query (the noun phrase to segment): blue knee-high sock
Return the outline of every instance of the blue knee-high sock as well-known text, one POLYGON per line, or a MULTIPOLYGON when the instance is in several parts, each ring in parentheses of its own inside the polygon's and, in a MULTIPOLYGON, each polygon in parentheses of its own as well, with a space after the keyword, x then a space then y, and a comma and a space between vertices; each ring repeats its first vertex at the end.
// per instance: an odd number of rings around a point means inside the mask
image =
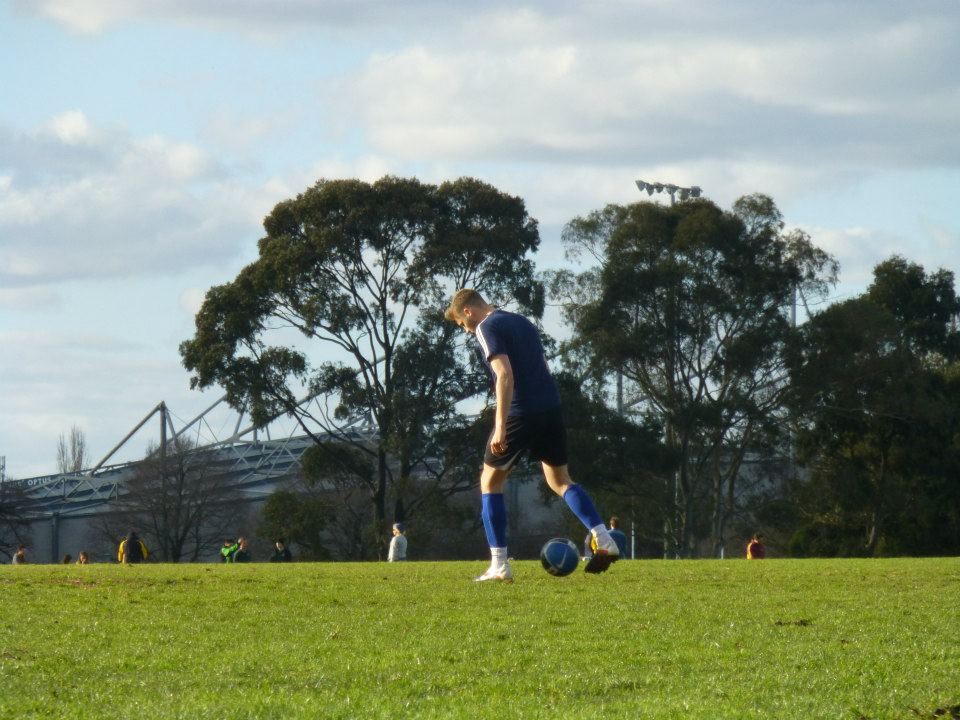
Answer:
POLYGON ((588 530, 603 524, 603 520, 597 511, 591 499, 585 490, 578 484, 573 484, 564 492, 563 499, 578 518, 588 530))
POLYGON ((482 498, 482 518, 489 546, 493 548, 507 548, 506 530, 507 526, 507 515, 503 493, 483 493, 482 498))

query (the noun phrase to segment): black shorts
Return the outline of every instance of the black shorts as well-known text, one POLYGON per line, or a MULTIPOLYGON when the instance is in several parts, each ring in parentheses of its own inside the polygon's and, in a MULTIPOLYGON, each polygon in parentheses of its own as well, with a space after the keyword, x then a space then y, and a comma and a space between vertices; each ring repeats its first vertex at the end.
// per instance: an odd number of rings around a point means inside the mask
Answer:
POLYGON ((507 451, 499 455, 493 453, 491 448, 492 432, 486 444, 484 456, 484 464, 503 470, 511 470, 524 453, 528 452, 531 460, 545 463, 553 467, 562 466, 568 464, 566 434, 561 407, 558 407, 538 414, 522 416, 508 416, 506 425, 507 439, 507 451))

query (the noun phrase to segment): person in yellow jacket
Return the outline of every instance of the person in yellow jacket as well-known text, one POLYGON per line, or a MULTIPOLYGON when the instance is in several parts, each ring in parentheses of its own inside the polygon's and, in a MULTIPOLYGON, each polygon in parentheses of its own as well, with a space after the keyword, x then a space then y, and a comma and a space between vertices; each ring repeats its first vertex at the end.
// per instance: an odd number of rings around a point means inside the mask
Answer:
POLYGON ((145 561, 149 555, 148 547, 140 540, 135 531, 131 531, 128 535, 120 544, 118 550, 118 561, 124 564, 137 563, 145 561))

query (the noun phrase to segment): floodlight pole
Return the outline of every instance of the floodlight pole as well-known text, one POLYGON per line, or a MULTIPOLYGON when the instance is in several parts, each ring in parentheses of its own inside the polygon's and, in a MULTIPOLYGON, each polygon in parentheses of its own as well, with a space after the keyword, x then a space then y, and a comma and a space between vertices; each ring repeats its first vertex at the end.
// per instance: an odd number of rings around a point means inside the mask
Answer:
MULTIPOLYGON (((636 185, 641 192, 645 192, 650 196, 664 192, 669 195, 671 207, 676 204, 678 195, 681 203, 691 198, 699 198, 702 194, 702 189, 698 186, 683 187, 671 183, 649 182, 642 180, 635 180, 636 185)), ((674 559, 680 559, 680 540, 678 533, 680 524, 679 519, 680 485, 678 471, 673 471, 672 476, 673 483, 674 507, 672 529, 674 559)), ((673 432, 672 424, 668 416, 665 430, 669 444, 672 440, 673 432)), ((665 519, 664 535, 665 541, 664 558, 668 559, 669 553, 666 543, 669 521, 665 519)), ((671 367, 669 371, 671 380, 675 369, 671 367)))

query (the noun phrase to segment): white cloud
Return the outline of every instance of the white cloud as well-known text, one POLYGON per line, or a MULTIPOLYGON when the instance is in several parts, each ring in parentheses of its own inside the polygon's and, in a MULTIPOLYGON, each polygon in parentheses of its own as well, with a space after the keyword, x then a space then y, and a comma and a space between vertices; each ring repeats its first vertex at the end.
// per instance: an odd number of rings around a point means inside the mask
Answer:
MULTIPOLYGON (((523 197, 530 214, 544 225, 563 225, 574 217, 599 209, 610 203, 633 203, 641 200, 668 201, 665 195, 651 197, 638 191, 634 181, 638 179, 669 182, 684 186, 699 185, 704 191, 705 195, 722 207, 727 207, 740 196, 760 192, 777 199, 806 193, 823 187, 823 179, 820 169, 814 167, 798 169, 772 162, 730 161, 706 159, 686 162, 609 165, 592 165, 584 163, 554 163, 542 165, 532 163, 500 164, 482 170, 477 175, 506 192, 523 197)), ((438 183, 462 171, 453 166, 437 164, 423 178, 438 183)))
POLYGON ((0 282, 9 285, 29 285, 74 278, 172 273, 200 264, 221 263, 237 255, 258 236, 261 217, 269 208, 269 194, 251 182, 233 180, 202 147, 159 135, 136 138, 121 130, 93 127, 82 113, 74 111, 58 116, 31 134, 0 134, 0 156, 8 160, 0 192, 0 282))
POLYGON ((198 313, 205 299, 207 289, 194 287, 184 290, 179 297, 179 303, 181 308, 189 315, 193 317, 198 313))
POLYGON ((50 287, 31 287, 29 288, 0 288, 0 310, 14 312, 32 312, 54 308, 61 303, 60 295, 50 287))
POLYGON ((91 137, 91 129, 90 124, 85 114, 78 110, 71 110, 56 116, 49 122, 49 128, 55 137, 65 144, 74 145, 88 141, 91 137))
MULTIPOLYGON (((133 21, 162 20, 185 25, 232 29, 257 37, 269 37, 273 34, 300 30, 307 26, 336 28, 341 30, 406 26, 427 27, 429 23, 454 19, 463 13, 457 4, 441 0, 421 0, 399 3, 394 0, 322 0, 285 0, 281 3, 271 3, 260 0, 120 0, 85 0, 81 3, 74 0, 15 0, 19 9, 51 20, 76 32, 90 34, 100 33, 113 26, 133 21)), ((499 0, 498 4, 507 4, 508 0, 499 0)))
POLYGON ((111 0, 95 0, 83 3, 53 0, 17 0, 16 4, 20 9, 30 11, 64 25, 76 31, 87 33, 100 32, 107 24, 129 16, 124 7, 125 3, 121 0, 115 2, 111 0))
POLYGON ((940 226, 932 226, 928 230, 935 247, 942 252, 953 251, 954 262, 960 264, 960 232, 955 228, 951 228, 940 226))
POLYGON ((373 182, 389 174, 397 173, 397 164, 382 156, 366 154, 350 160, 339 160, 327 159, 315 163, 305 179, 310 184, 321 178, 328 179, 353 178, 366 182, 373 182))
POLYGON ((271 177, 258 190, 258 196, 263 200, 258 207, 262 206, 263 210, 257 218, 258 224, 275 204, 285 199, 294 197, 320 180, 357 179, 367 182, 373 182, 389 174, 403 174, 402 165, 382 156, 371 154, 364 154, 353 158, 345 159, 328 158, 316 161, 306 167, 292 169, 282 174, 271 177))
MULTIPOLYGON (((585 9, 578 18, 559 11, 507 10, 472 19, 462 31, 370 57, 355 76, 342 82, 336 97, 343 110, 343 123, 362 126, 377 152, 411 162, 435 161, 563 163, 594 165, 643 165, 708 161, 744 164, 775 164, 803 170, 816 163, 825 175, 844 167, 875 168, 960 160, 960 142, 954 130, 960 120, 960 97, 954 75, 935 70, 960 63, 960 52, 953 38, 960 23, 960 13, 944 13, 944 18, 912 17, 852 23, 840 34, 830 22, 844 18, 822 17, 818 27, 794 5, 795 32, 748 33, 722 22, 708 34, 679 22, 673 31, 630 33, 615 31, 585 9)), ((643 19, 637 5, 622 2, 624 28, 643 19)))
POLYGON ((259 149, 260 144, 288 132, 304 118, 301 110, 292 108, 258 116, 243 115, 218 107, 207 121, 202 134, 207 144, 218 148, 222 148, 232 153, 249 154, 259 149))
MULTIPOLYGON (((711 161, 742 164, 778 164, 801 170, 817 164, 823 177, 843 167, 874 168, 960 162, 960 96, 954 74, 943 70, 960 64, 960 12, 949 6, 927 2, 863 5, 812 0, 804 3, 668 3, 657 0, 622 0, 604 3, 494 2, 472 7, 435 0, 414 0, 410 3, 286 0, 281 6, 242 0, 212 3, 180 0, 87 0, 80 11, 70 0, 21 0, 18 7, 82 31, 98 30, 132 18, 267 33, 269 29, 353 30, 377 47, 393 48, 372 55, 356 73, 338 80, 331 113, 344 129, 360 129, 377 154, 405 163, 493 162, 570 163, 599 166, 643 166, 711 161)), ((232 149, 247 147, 291 121, 280 111, 242 120, 219 111, 210 121, 204 136, 232 149)))
MULTIPOLYGON (((186 390, 186 376, 179 364, 175 348, 161 350, 111 334, 112 323, 106 322, 100 331, 85 328, 74 331, 39 330, 0 332, 0 344, 6 350, 0 361, 0 393, 5 399, 4 412, 0 414, 0 436, 10 475, 21 477, 51 473, 55 466, 55 449, 58 436, 75 424, 85 431, 93 460, 98 460, 162 399, 186 414, 209 400, 186 390)), ((140 455, 146 442, 133 445, 124 452, 128 460, 140 455)))
POLYGON ((844 293, 855 287, 861 292, 872 280, 872 271, 877 263, 895 254, 902 254, 907 243, 903 237, 872 228, 858 226, 842 228, 827 228, 814 226, 803 228, 811 237, 815 244, 836 258, 840 265, 840 277, 842 282, 839 292, 844 293))

